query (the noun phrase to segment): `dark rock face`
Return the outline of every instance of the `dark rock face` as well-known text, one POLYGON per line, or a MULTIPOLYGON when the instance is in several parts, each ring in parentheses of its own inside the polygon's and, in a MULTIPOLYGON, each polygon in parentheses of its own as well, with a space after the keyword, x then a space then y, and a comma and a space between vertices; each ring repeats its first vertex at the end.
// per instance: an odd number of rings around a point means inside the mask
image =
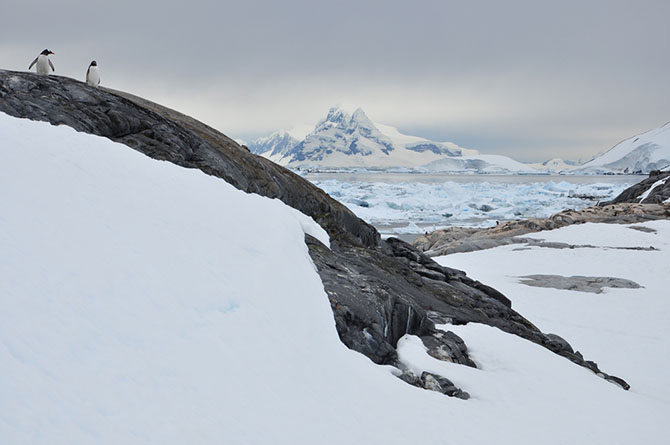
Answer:
POLYGON ((187 116, 132 95, 103 88, 89 88, 83 83, 69 78, 4 71, 0 70, 0 110, 12 116, 50 122, 54 125, 67 125, 78 131, 103 136, 131 147, 153 158, 172 162, 183 167, 197 168, 208 174, 222 178, 239 189, 271 198, 277 198, 315 219, 336 242, 341 239, 367 246, 376 246, 379 242, 379 236, 375 229, 358 218, 342 204, 330 198, 327 194, 290 171, 251 153, 223 134, 187 116))
MULTIPOLYGON (((534 342, 625 387, 623 380, 608 376, 567 345, 544 333, 512 309, 509 299, 494 289, 467 277, 464 272, 441 266, 407 243, 393 239, 382 241, 375 229, 358 218, 345 207, 304 179, 273 163, 250 152, 219 132, 189 117, 132 95, 103 88, 93 88, 72 79, 0 70, 0 110, 12 116, 67 125, 79 131, 106 137, 126 145, 156 159, 165 160, 221 178, 243 191, 278 199, 310 216, 330 234, 332 245, 330 249, 308 235, 306 241, 329 298, 340 338, 349 347, 364 354, 376 363, 394 365, 401 368, 396 351, 397 340, 405 334, 419 335, 433 357, 475 367, 462 339, 453 333, 436 329, 435 323, 484 323, 534 342)), ((419 386, 459 397, 459 391, 443 376, 421 375, 419 386)))
POLYGON ((601 203, 602 206, 606 205, 624 203, 660 204, 670 199, 670 171, 663 172, 658 170, 650 171, 649 177, 625 190, 617 197, 610 201, 601 203), (649 191, 646 197, 643 195, 649 191), (654 188, 650 191, 653 186, 654 188))

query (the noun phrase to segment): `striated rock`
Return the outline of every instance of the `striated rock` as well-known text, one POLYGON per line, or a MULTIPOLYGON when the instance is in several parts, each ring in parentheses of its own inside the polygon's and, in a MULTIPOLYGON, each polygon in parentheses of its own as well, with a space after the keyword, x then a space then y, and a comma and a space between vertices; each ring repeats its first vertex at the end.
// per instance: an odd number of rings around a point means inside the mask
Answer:
MULTIPOLYGON (((104 88, 93 88, 73 79, 0 70, 0 111, 18 117, 49 122, 55 125, 67 125, 77 130, 105 137, 124 144, 155 159, 166 160, 188 168, 198 168, 207 174, 219 177, 241 190, 280 200, 310 216, 326 230, 331 238, 331 249, 307 234, 305 239, 331 304, 338 334, 345 345, 364 354, 376 363, 402 366, 398 362, 396 348, 398 340, 405 334, 419 335, 433 357, 469 366, 476 366, 468 356, 466 344, 456 334, 435 329, 435 323, 483 323, 534 342, 609 379, 614 379, 601 371, 593 364, 544 333, 511 308, 510 300, 494 289, 470 278, 464 272, 440 266, 413 246, 396 239, 382 240, 375 229, 358 218, 344 206, 301 177, 249 151, 218 131, 182 114, 132 95, 104 88)), ((438 376, 406 377, 406 381, 442 388, 442 393, 458 396, 458 391, 438 376)))
POLYGON ((652 170, 648 178, 632 186, 625 190, 618 196, 610 201, 601 203, 600 205, 608 205, 622 203, 662 204, 670 199, 670 171, 666 171, 652 170))

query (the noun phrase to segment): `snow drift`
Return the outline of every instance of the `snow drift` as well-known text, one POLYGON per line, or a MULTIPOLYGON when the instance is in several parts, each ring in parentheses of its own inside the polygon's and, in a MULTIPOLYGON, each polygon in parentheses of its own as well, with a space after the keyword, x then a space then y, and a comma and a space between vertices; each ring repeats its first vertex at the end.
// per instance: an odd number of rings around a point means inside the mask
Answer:
MULTIPOLYGON (((663 403, 625 392, 542 347, 494 329, 485 328, 486 334, 512 345, 513 354, 490 355, 490 350, 473 343, 480 370, 441 363, 441 371, 469 390, 473 398, 467 402, 409 386, 392 375, 391 371, 348 349, 338 340, 329 303, 303 240, 305 232, 329 242, 319 225, 278 201, 247 194, 218 179, 165 162, 158 162, 109 140, 42 123, 20 120, 0 114, 0 252, 0 393, 0 438, 7 443, 292 443, 489 443, 503 439, 525 442, 562 443, 586 436, 591 444, 617 441, 653 441, 664 436, 663 403), (528 350, 538 371, 530 379, 520 359, 528 350), (557 422, 570 428, 555 429, 557 422)), ((438 365, 419 362, 415 352, 402 352, 410 367, 426 368, 438 365)))

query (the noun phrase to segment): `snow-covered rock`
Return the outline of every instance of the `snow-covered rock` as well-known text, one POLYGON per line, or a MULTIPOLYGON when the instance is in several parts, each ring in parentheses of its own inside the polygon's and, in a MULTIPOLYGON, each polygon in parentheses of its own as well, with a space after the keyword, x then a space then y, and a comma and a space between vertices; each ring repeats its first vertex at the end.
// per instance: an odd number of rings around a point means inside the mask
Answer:
POLYGON ((475 150, 462 148, 451 142, 435 142, 424 138, 402 134, 394 127, 373 122, 360 107, 351 113, 341 107, 332 107, 328 113, 304 139, 287 150, 285 141, 276 135, 257 140, 249 146, 253 152, 267 157, 280 164, 294 168, 334 169, 341 168, 358 168, 381 169, 403 168, 422 171, 474 172, 483 173, 535 172, 533 168, 503 156, 481 155, 475 150))
POLYGON ((654 170, 664 169, 670 166, 670 122, 660 127, 622 141, 603 154, 575 169, 571 172, 582 174, 631 174, 636 173, 647 174, 654 170))
POLYGON ((610 201, 603 203, 603 205, 618 203, 634 203, 651 204, 670 203, 670 171, 654 171, 650 173, 649 177, 637 184, 625 190, 619 195, 610 201))

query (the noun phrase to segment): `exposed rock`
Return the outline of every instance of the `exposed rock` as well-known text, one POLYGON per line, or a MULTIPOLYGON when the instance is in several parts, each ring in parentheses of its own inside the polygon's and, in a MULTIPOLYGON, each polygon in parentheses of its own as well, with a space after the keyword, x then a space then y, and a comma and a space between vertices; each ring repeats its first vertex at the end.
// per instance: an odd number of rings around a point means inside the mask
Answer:
POLYGON ((670 171, 664 171, 655 170, 650 172, 649 177, 625 190, 618 196, 610 201, 599 204, 606 205, 624 203, 661 204, 670 199, 670 171))
POLYGON ((465 400, 469 399, 471 395, 457 387, 448 379, 442 376, 433 373, 423 372, 420 377, 408 370, 404 370, 397 376, 402 380, 416 387, 438 392, 447 395, 447 396, 459 398, 465 400))
POLYGON ((470 395, 458 388, 448 379, 442 376, 427 372, 423 372, 420 379, 423 383, 424 388, 434 391, 440 392, 451 397, 456 397, 465 400, 469 399, 470 395))
POLYGON ((559 348, 563 350, 568 351, 572 354, 574 352, 571 346, 566 340, 556 334, 548 333, 546 335, 549 340, 554 346, 554 347, 559 348))
POLYGON ((641 288, 640 285, 630 280, 620 278, 602 277, 572 276, 568 277, 557 275, 546 275, 539 274, 533 275, 521 276, 521 283, 529 286, 550 288, 594 293, 601 294, 605 287, 614 288, 629 288, 634 289, 641 288))
POLYGON ((647 233, 657 233, 657 230, 654 229, 649 227, 641 226, 631 226, 627 228, 634 230, 647 233))
MULTIPOLYGON (((339 336, 347 346, 366 355, 376 363, 390 364, 402 368, 397 358, 396 346, 399 338, 406 334, 419 335, 433 357, 474 367, 463 340, 450 331, 446 333, 435 328, 435 322, 461 324, 473 322, 487 324, 537 343, 607 378, 597 367, 543 333, 511 308, 510 300, 494 289, 470 278, 463 272, 441 266, 408 244, 396 239, 382 240, 375 229, 358 218, 344 206, 299 176, 261 157, 254 155, 221 133, 191 118, 159 105, 128 94, 103 88, 92 88, 76 80, 55 76, 45 76, 0 70, 0 110, 13 116, 67 125, 77 130, 105 137, 124 144, 156 159, 165 160, 219 177, 244 191, 278 199, 310 216, 328 232, 331 238, 331 249, 306 234, 306 241, 331 303, 339 336)), ((444 382, 433 376, 442 390, 458 394, 444 382)))
POLYGON ((476 251, 516 243, 528 243, 527 239, 517 238, 522 235, 545 230, 551 230, 570 225, 590 222, 605 223, 629 224, 670 218, 670 203, 652 204, 626 203, 619 203, 586 208, 578 211, 574 210, 565 210, 550 217, 506 222, 490 228, 479 229, 473 228, 452 227, 436 231, 418 238, 412 244, 431 257, 455 253, 476 251))
POLYGON ((290 171, 250 152, 220 132, 192 118, 144 99, 126 93, 103 88, 89 88, 82 82, 59 76, 46 76, 0 70, 0 110, 12 116, 50 122, 55 125, 67 125, 78 131, 103 136, 131 147, 155 159, 166 160, 187 168, 198 168, 208 174, 220 177, 236 187, 247 192, 278 199, 310 216, 326 229, 336 243, 341 239, 367 246, 376 246, 379 242, 379 235, 375 229, 358 218, 343 205, 329 197, 325 192, 290 171))

